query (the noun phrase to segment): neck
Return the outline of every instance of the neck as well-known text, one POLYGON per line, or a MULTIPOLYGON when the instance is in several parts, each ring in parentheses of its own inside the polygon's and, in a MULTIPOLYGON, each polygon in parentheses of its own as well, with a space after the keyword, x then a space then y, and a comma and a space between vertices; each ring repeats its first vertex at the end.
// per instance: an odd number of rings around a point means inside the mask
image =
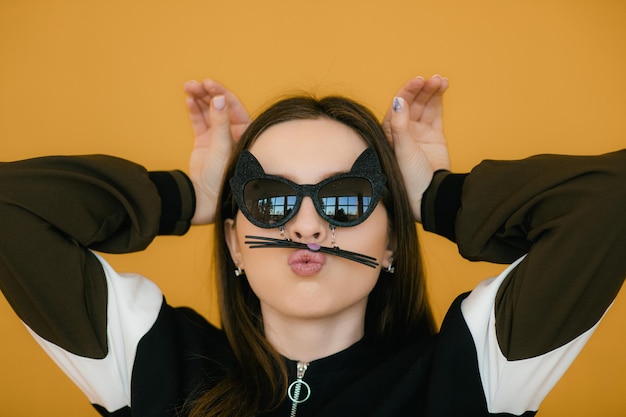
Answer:
POLYGON ((265 334, 271 345, 282 355, 289 359, 298 361, 307 362, 326 357, 343 350, 360 340, 364 334, 364 325, 365 307, 360 305, 336 315, 319 318, 302 318, 284 317, 267 308, 263 308, 263 317, 265 334))

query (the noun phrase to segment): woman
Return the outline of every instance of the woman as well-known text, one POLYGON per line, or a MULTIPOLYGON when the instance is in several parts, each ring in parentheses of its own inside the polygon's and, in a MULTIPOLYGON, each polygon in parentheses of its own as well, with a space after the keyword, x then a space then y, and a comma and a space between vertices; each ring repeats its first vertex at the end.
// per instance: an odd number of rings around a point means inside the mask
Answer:
POLYGON ((382 128, 368 110, 346 99, 290 98, 271 107, 247 127, 247 115, 233 94, 211 81, 186 86, 197 143, 191 158, 190 181, 181 173, 147 173, 135 164, 106 157, 48 158, 5 164, 0 168, 3 193, 0 216, 2 223, 0 278, 5 295, 47 351, 81 387, 102 415, 165 416, 179 413, 197 416, 292 415, 424 415, 531 415, 585 343, 617 293, 626 273, 626 224, 621 214, 625 205, 626 152, 594 157, 543 156, 515 162, 484 162, 468 176, 449 174, 446 144, 441 129, 441 98, 448 81, 436 76, 428 80, 412 79, 398 92, 382 128), (215 222, 222 332, 188 309, 174 309, 166 304, 159 290, 142 276, 121 276, 89 249, 122 252, 144 248, 156 233, 184 233, 190 222, 215 222), (455 300, 438 334, 434 336, 418 255, 414 221, 420 220, 426 229, 454 239, 466 258, 513 263, 504 273, 455 300))

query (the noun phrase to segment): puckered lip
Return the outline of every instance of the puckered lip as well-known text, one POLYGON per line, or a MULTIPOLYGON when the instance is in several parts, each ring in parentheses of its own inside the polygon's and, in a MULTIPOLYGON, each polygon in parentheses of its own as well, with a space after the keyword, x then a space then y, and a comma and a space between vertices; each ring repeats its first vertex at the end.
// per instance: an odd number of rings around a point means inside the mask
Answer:
POLYGON ((325 256, 323 253, 304 250, 298 250, 292 253, 288 258, 288 264, 295 273, 299 275, 306 276, 313 275, 319 271, 325 263, 325 256))

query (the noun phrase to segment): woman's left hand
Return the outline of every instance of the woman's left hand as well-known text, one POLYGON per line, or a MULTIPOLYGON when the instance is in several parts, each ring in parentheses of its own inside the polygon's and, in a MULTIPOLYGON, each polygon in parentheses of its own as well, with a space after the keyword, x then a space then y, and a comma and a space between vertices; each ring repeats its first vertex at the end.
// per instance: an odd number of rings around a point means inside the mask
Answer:
POLYGON ((422 76, 409 80, 397 93, 383 121, 383 127, 388 139, 394 150, 409 196, 412 209, 416 220, 421 222, 421 205, 422 195, 428 187, 435 171, 442 169, 450 169, 450 161, 445 137, 443 133, 442 112, 442 97, 448 86, 448 79, 436 75, 426 80, 422 76))

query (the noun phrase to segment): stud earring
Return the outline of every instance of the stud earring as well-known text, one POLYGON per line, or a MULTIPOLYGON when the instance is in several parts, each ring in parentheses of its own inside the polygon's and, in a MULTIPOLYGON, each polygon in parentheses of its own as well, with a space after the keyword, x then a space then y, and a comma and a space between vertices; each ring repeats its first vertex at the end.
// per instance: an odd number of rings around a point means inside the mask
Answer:
POLYGON ((385 269, 387 273, 391 274, 395 273, 395 268, 393 265, 393 258, 389 258, 389 264, 385 269))
POLYGON ((236 277, 239 277, 245 274, 245 272, 237 263, 234 273, 236 277))

